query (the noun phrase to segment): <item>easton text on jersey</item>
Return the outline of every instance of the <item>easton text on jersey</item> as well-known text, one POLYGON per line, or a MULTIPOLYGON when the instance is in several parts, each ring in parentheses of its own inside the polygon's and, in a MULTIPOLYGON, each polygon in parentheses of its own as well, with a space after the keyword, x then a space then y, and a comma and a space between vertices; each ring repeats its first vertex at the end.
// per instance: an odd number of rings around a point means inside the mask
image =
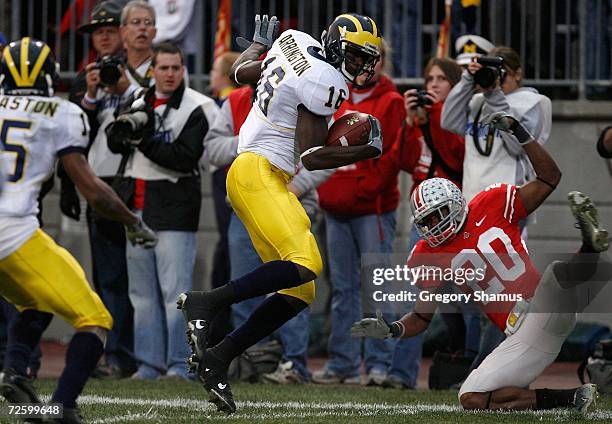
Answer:
POLYGON ((53 117, 59 108, 59 103, 51 99, 47 99, 15 96, 2 96, 0 99, 0 108, 14 110, 20 109, 25 112, 32 113, 37 113, 53 117))
POLYGON ((290 34, 279 40, 279 45, 281 50, 297 75, 299 77, 307 70, 311 67, 309 63, 303 54, 300 48, 296 43, 292 35, 290 34))

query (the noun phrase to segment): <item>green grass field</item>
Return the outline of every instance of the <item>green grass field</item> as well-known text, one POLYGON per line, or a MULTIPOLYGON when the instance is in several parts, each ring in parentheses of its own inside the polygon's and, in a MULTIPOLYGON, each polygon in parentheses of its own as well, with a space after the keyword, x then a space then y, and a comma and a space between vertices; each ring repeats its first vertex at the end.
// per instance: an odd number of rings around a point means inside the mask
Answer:
MULTIPOLYGON (((217 412, 213 406, 207 402, 204 391, 199 384, 175 381, 146 382, 125 380, 115 381, 90 380, 80 401, 81 409, 87 423, 153 423, 164 422, 181 423, 225 421, 241 423, 396 423, 416 422, 423 423, 510 423, 564 421, 579 422, 612 422, 612 397, 601 396, 596 407, 584 418, 561 410, 552 411, 515 413, 465 412, 459 409, 456 392, 409 391, 364 387, 304 385, 300 386, 278 386, 255 384, 234 384, 233 389, 238 408, 237 413, 230 416, 217 412)), ((41 395, 50 396, 56 380, 44 379, 36 383, 41 395)))

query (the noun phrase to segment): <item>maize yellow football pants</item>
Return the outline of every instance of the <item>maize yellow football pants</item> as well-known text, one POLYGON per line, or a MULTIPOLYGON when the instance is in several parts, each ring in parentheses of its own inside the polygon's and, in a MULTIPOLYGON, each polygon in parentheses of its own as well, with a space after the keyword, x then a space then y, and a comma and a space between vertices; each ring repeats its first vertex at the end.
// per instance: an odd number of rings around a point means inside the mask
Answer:
MULTIPOLYGON (((250 152, 246 152, 241 154, 233 161, 227 176, 227 192, 234 210, 247 229, 255 249, 264 262, 275 260, 287 260, 303 266, 319 276, 322 269, 322 261, 316 241, 310 230, 311 222, 296 196, 287 189, 286 185, 291 179, 290 175, 271 164, 266 157, 250 152)), ((314 300, 315 292, 314 280, 299 286, 279 291, 279 293, 298 298, 309 304, 314 300)))
POLYGON ((110 330, 112 326, 112 318, 99 297, 91 288, 80 265, 68 251, 58 245, 39 228, 19 249, 0 261, 0 294, 20 310, 33 309, 58 315, 76 328, 87 326, 97 326, 110 330))

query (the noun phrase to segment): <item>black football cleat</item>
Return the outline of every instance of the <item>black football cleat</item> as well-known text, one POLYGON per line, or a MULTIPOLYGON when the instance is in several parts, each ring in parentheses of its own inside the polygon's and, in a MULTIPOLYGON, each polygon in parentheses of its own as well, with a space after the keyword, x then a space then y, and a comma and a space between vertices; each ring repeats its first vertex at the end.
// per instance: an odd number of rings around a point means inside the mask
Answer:
POLYGON ((62 418, 52 417, 48 417, 43 423, 49 424, 53 423, 54 424, 83 424, 84 422, 83 418, 78 407, 72 408, 63 408, 63 414, 62 418))
POLYGON ((4 370, 0 374, 0 393, 9 403, 42 403, 30 380, 26 377, 19 374, 14 370, 9 368, 4 370))
POLYGON ((199 362, 203 355, 204 350, 208 347, 208 336, 210 324, 215 315, 215 310, 207 301, 205 292, 187 292, 181 294, 177 301, 178 309, 182 310, 187 326, 186 333, 188 342, 191 347, 193 355, 188 361, 191 369, 193 369, 193 363, 199 362))
POLYGON ((202 360, 198 365, 197 370, 198 378, 203 384, 209 395, 209 402, 215 404, 218 410, 230 414, 236 412, 236 407, 230 385, 229 386, 227 375, 227 366, 215 356, 207 349, 204 353, 202 360))

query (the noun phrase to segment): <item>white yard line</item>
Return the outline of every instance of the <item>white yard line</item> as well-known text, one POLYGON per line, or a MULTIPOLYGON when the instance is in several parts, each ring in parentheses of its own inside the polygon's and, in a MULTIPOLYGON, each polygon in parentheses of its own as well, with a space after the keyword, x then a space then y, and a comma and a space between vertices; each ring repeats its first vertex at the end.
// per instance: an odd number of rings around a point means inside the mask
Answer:
MULTIPOLYGON (((210 414, 215 408, 206 401, 195 399, 158 399, 136 398, 120 398, 92 395, 86 395, 79 398, 79 403, 83 405, 132 405, 149 408, 146 413, 132 414, 96 421, 97 424, 107 424, 145 419, 158 420, 163 417, 158 414, 157 408, 176 408, 187 409, 191 412, 202 412, 206 414, 206 418, 217 420, 235 420, 239 419, 262 420, 273 418, 343 417, 352 416, 400 415, 407 416, 425 413, 497 414, 493 412, 467 412, 458 406, 439 404, 391 404, 344 402, 340 403, 326 402, 309 403, 293 401, 289 402, 264 402, 242 401, 237 402, 239 413, 228 416, 216 413, 210 414), (240 408, 262 409, 266 411, 282 409, 289 409, 295 411, 288 411, 253 413, 241 413, 240 408)), ((549 410, 542 411, 496 412, 503 414, 518 414, 536 417, 550 416, 556 418, 571 418, 575 416, 570 410, 549 410)), ((612 420, 612 411, 593 411, 584 418, 590 419, 612 420)))

